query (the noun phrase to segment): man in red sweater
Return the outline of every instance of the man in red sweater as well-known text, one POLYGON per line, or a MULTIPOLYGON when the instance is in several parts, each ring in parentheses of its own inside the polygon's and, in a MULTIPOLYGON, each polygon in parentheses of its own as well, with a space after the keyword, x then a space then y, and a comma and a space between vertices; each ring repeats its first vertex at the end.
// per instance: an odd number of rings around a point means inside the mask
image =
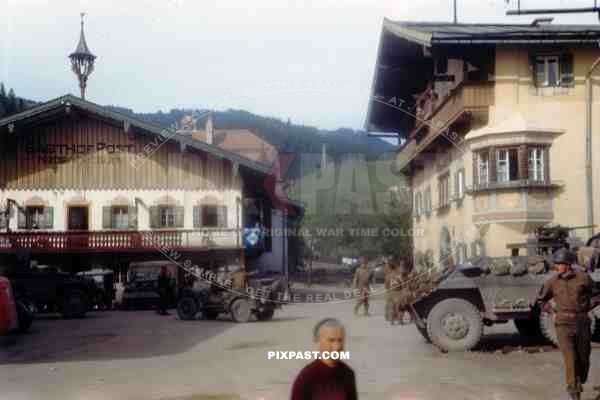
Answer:
POLYGON ((355 377, 352 369, 339 359, 323 358, 323 352, 340 352, 344 350, 345 331, 341 322, 333 318, 327 318, 316 324, 313 332, 315 344, 317 343, 320 356, 301 370, 293 385, 291 396, 291 400, 357 400, 357 395, 355 377))

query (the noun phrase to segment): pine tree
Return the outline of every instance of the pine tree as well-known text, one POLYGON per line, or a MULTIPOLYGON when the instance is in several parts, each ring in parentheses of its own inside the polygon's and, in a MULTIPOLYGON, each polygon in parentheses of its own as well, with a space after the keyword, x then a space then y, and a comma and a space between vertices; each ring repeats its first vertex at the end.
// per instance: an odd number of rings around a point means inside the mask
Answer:
POLYGON ((4 85, 1 81, 0 83, 0 102, 4 103, 4 102, 6 99, 6 93, 4 85))
POLYGON ((6 105, 6 111, 9 115, 14 113, 17 112, 17 99, 13 89, 11 88, 8 93, 8 95, 6 105))

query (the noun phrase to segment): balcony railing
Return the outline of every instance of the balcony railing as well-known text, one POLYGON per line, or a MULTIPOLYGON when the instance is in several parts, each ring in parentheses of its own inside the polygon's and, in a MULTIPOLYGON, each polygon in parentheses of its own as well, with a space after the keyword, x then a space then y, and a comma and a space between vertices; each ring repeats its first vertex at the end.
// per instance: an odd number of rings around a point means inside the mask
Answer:
MULTIPOLYGON (((494 81, 477 81, 475 82, 465 81, 455 88, 444 98, 425 105, 426 115, 417 116, 414 133, 418 131, 425 125, 428 124, 435 126, 439 123, 444 123, 444 128, 464 111, 474 111, 478 109, 484 109, 492 105, 494 100, 494 81), (435 108, 430 112, 426 112, 433 107, 435 108)), ((434 129, 435 133, 438 130, 434 129)))
POLYGON ((229 248, 239 248, 242 244, 240 231, 235 229, 228 229, 209 228, 198 230, 166 230, 144 231, 25 231, 0 233, 0 253, 9 253, 24 249, 39 253, 50 252, 133 252, 156 251, 161 249, 190 250, 229 248))
POLYGON ((491 182, 483 184, 476 184, 467 191, 470 193, 474 193, 495 190, 515 189, 528 188, 549 188, 549 189, 563 186, 565 182, 557 180, 546 180, 542 181, 536 180, 523 179, 519 180, 515 180, 504 182, 491 182))
POLYGON ((436 139, 464 113, 487 113, 490 106, 494 104, 494 81, 478 81, 476 82, 463 82, 451 91, 449 95, 440 100, 431 100, 424 105, 422 115, 417 115, 415 126, 408 140, 400 150, 401 155, 398 160, 398 167, 402 169, 411 162, 414 157, 420 153, 436 139))

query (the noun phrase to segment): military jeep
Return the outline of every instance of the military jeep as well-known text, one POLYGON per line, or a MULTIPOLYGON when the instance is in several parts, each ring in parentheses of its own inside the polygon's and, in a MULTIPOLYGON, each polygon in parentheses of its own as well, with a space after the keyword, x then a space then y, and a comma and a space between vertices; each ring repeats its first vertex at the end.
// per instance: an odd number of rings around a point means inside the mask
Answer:
POLYGON ((253 315, 260 321, 266 321, 273 318, 275 310, 280 307, 285 298, 286 290, 283 278, 250 279, 248 289, 232 289, 224 286, 206 282, 182 289, 177 306, 178 317, 183 320, 191 320, 196 318, 199 313, 206 319, 214 320, 221 314, 229 314, 234 321, 240 323, 248 322, 253 315))

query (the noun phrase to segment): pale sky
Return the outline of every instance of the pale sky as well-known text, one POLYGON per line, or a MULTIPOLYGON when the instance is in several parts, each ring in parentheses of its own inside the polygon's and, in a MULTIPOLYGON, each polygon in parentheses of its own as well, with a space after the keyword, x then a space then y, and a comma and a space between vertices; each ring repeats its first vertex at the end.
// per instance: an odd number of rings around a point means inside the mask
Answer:
MULTIPOLYGON (((66 58, 76 47, 79 34, 79 11, 86 11, 86 39, 91 50, 97 57, 96 68, 89 80, 87 98, 95 103, 121 105, 142 113, 179 107, 201 108, 216 104, 215 108, 242 108, 261 115, 273 116, 327 129, 346 127, 359 129, 363 126, 381 27, 383 18, 423 21, 450 21, 452 17, 452 0, 316 0, 312 1, 292 0, 136 0, 68 1, 0 0, 0 80, 24 97, 43 102, 66 93, 79 94, 77 83, 66 58), (310 82, 335 91, 308 90, 310 82), (349 88, 358 93, 336 93, 349 88), (258 87, 263 92, 256 97, 258 87)), ((459 22, 529 23, 536 16, 506 17, 506 0, 459 0, 459 22)), ((593 0, 521 0, 522 8, 585 7, 593 5, 593 0)), ((555 23, 598 23, 598 16, 591 14, 555 16, 555 23)))

